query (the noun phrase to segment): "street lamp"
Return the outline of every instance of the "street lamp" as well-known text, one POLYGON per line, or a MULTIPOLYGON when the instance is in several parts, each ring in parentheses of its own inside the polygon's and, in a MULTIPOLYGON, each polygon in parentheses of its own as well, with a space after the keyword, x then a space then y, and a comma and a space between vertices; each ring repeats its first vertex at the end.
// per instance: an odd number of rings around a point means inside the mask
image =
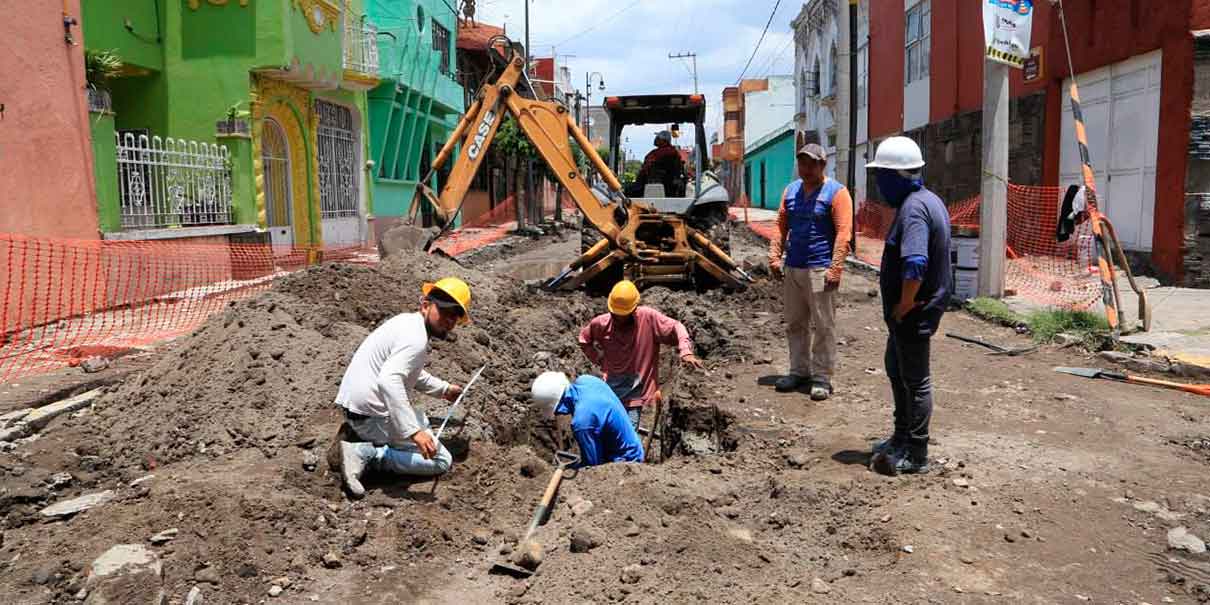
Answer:
POLYGON ((600 92, 605 90, 605 84, 603 79, 603 75, 598 72, 586 73, 586 83, 585 85, 587 110, 585 120, 585 132, 586 136, 591 142, 591 93, 592 87, 591 83, 594 76, 598 79, 600 92))

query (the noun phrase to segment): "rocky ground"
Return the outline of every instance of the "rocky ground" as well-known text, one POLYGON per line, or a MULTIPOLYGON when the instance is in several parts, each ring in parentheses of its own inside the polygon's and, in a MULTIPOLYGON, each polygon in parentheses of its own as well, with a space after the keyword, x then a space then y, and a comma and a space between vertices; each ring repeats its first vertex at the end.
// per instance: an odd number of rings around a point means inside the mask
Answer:
MULTIPOLYGON (((937 394, 933 474, 889 479, 866 470, 869 444, 889 430, 888 390, 881 362, 885 332, 869 278, 848 274, 841 293, 838 393, 824 404, 770 387, 786 362, 778 283, 764 282, 739 295, 647 291, 644 300, 687 323, 710 372, 681 372, 670 388, 675 405, 663 464, 606 466, 568 473, 552 516, 536 535, 546 550, 537 575, 524 581, 487 572, 518 540, 553 469, 549 459, 558 439, 525 405, 528 382, 542 369, 587 370, 574 341, 576 329, 604 305, 584 295, 538 293, 507 274, 537 279, 508 260, 521 254, 548 261, 541 247, 528 240, 459 263, 436 257, 404 256, 372 268, 329 264, 280 281, 272 292, 232 305, 194 334, 171 343, 85 408, 0 451, 0 593, 5 603, 145 603, 162 595, 167 603, 481 603, 880 602, 1024 602, 1189 603, 1210 601, 1210 562, 1201 539, 1210 535, 1210 423, 1204 397, 1054 374, 1052 366, 1096 366, 1099 359, 1072 349, 1045 348, 1024 357, 987 356, 984 350, 939 336, 932 352, 937 394), (372 480, 366 500, 346 500, 324 458, 339 419, 330 404, 345 364, 362 337, 385 318, 415 306, 423 279, 449 273, 468 278, 474 289, 474 322, 434 348, 433 373, 461 382, 484 362, 488 367, 450 431, 456 468, 437 483, 372 480), (70 512, 78 496, 95 496, 92 509, 70 512)), ((1025 338, 953 312, 941 330, 1020 347, 1025 338)), ((737 256, 760 258, 759 242, 743 238, 737 256)), ((444 415, 445 403, 429 402, 431 416, 444 415)), ((21 404, 1 402, 0 415, 21 404)))

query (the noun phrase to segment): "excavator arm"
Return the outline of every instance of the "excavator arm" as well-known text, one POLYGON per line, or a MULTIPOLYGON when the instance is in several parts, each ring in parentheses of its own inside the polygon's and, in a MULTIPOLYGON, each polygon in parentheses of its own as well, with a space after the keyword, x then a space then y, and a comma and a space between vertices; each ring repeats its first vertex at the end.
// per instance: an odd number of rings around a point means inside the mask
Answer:
MULTIPOLYGON (((438 196, 427 185, 427 176, 417 193, 431 205, 444 232, 460 210, 468 191, 486 156, 506 112, 512 116, 588 219, 613 243, 620 230, 613 216, 616 204, 600 205, 575 163, 569 141, 573 137, 612 190, 621 193, 623 187, 575 124, 564 106, 553 102, 528 99, 517 93, 517 86, 523 75, 524 60, 515 56, 507 60, 507 65, 497 79, 484 85, 480 92, 432 163, 431 171, 437 171, 456 152, 460 154, 438 196)), ((413 215, 419 205, 413 203, 413 215)))
MULTIPOLYGON (((430 181, 427 175, 416 194, 433 208, 444 233, 452 224, 507 112, 511 116, 579 208, 585 220, 601 232, 605 238, 572 262, 564 273, 547 284, 550 288, 576 289, 621 262, 626 275, 640 284, 691 282, 695 271, 701 269, 726 288, 740 289, 749 278, 728 255, 677 216, 664 215, 647 206, 627 199, 620 182, 560 103, 529 98, 521 92, 529 89, 524 77, 524 60, 506 43, 509 55, 495 57, 500 63, 497 77, 484 85, 451 136, 432 162, 431 172, 438 170, 457 153, 452 169, 438 195, 424 184, 430 181), (600 202, 573 159, 572 145, 577 145, 618 201, 600 202)), ((420 204, 412 203, 413 220, 420 204)))

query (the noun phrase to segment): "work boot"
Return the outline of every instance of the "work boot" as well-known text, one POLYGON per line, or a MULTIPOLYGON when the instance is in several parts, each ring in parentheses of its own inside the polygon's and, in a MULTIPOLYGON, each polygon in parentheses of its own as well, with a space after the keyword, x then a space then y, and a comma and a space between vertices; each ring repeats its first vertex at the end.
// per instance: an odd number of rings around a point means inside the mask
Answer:
POLYGON ((343 481, 351 497, 358 499, 364 496, 365 490, 360 481, 361 476, 376 456, 376 451, 371 443, 361 442, 354 443, 341 440, 340 444, 341 452, 341 471, 343 481))
POLYGON ((825 380, 813 380, 810 389, 810 398, 814 401, 823 401, 829 398, 833 391, 833 388, 829 381, 825 380))
POLYGON ((875 455, 871 464, 873 470, 882 474, 893 476, 901 474, 921 474, 928 473, 930 469, 926 454, 913 453, 909 448, 898 448, 886 453, 875 455))
POLYGON ((871 448, 871 454, 875 456, 889 453, 904 446, 904 440, 900 439, 897 435, 893 434, 891 436, 874 444, 871 448))
POLYGON ((804 382, 804 378, 796 375, 788 375, 780 378, 776 381, 775 386, 776 391, 781 392, 790 392, 795 390, 804 382))

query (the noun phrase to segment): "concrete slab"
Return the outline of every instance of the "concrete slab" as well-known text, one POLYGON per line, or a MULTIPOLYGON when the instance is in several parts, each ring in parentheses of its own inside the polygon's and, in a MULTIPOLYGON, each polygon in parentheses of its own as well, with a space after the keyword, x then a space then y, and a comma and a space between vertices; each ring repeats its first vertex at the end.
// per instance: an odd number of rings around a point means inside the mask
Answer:
POLYGON ((69 500, 56 503, 41 510, 40 514, 45 517, 52 518, 64 517, 76 514, 111 501, 117 495, 111 489, 100 492, 93 493, 69 500))
MULTIPOLYGON (((1151 332, 1132 332, 1122 337, 1123 342, 1154 349, 1154 353, 1187 364, 1210 369, 1210 290, 1160 286, 1157 280, 1147 277, 1139 277, 1135 280, 1143 287, 1152 311, 1151 332)), ((1132 330, 1141 325, 1138 313, 1138 298, 1125 277, 1119 277, 1118 285, 1122 300, 1120 311, 1123 329, 1132 330)), ((1019 297, 1011 297, 1004 300, 1012 310, 1023 315, 1044 308, 1019 297)), ((1104 314, 1104 306, 1098 301, 1089 311, 1099 314, 1104 314)))

